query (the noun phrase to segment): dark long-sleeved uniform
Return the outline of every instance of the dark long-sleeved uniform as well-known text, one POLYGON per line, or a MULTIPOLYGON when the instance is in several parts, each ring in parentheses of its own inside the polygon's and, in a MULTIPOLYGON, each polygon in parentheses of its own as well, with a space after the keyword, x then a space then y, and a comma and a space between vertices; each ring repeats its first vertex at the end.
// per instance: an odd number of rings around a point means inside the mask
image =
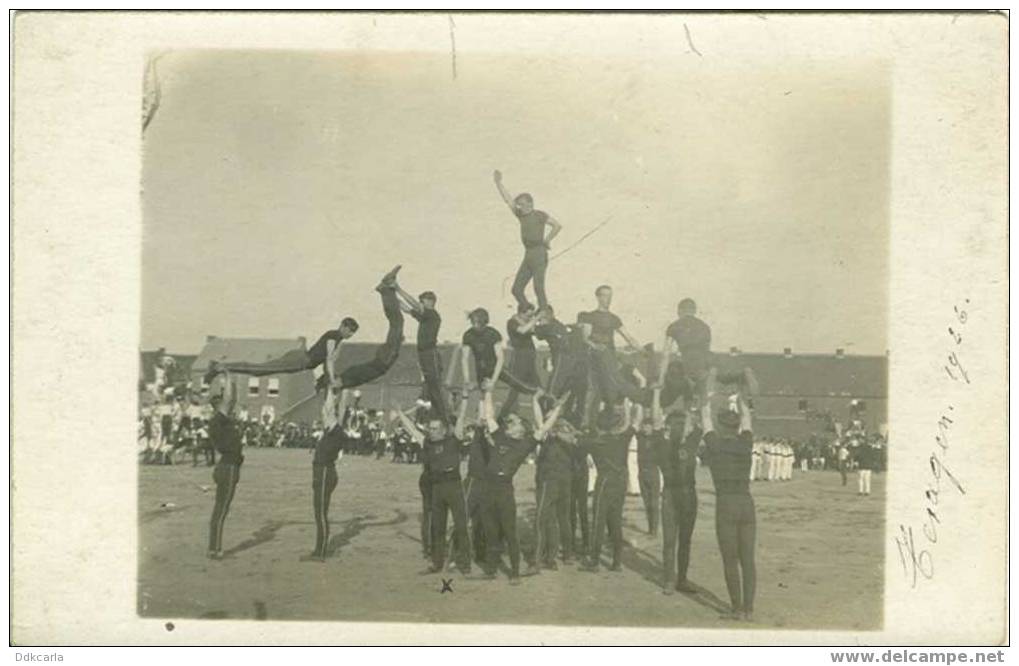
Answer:
POLYGON ((342 426, 337 425, 322 435, 316 444, 312 466, 313 477, 312 481, 313 509, 316 525, 316 543, 313 553, 314 557, 325 557, 327 553, 330 530, 328 514, 331 501, 331 496, 337 485, 338 479, 335 464, 344 442, 342 426))
POLYGON ((663 478, 663 557, 666 587, 683 585, 686 581, 690 558, 692 534, 696 522, 698 503, 695 481, 697 464, 696 459, 702 435, 701 429, 694 429, 684 439, 681 432, 667 433, 663 430, 654 434, 654 457, 663 478))
POLYGON ((626 489, 628 445, 634 434, 632 427, 619 434, 611 433, 600 433, 592 440, 591 451, 597 470, 593 507, 594 512, 593 535, 590 552, 590 561, 595 567, 599 563, 603 536, 607 528, 612 550, 612 567, 617 568, 621 565, 622 543, 622 515, 626 489))
POLYGON ((537 464, 537 494, 535 519, 537 535, 535 551, 535 559, 546 564, 552 564, 561 546, 564 560, 572 560, 572 546, 570 532, 570 520, 572 473, 572 444, 568 444, 550 436, 541 444, 537 464))
POLYGON ((511 578, 519 576, 520 561, 519 544, 516 532, 516 505, 513 484, 513 477, 527 456, 537 445, 537 441, 530 437, 513 439, 500 429, 491 434, 492 442, 489 448, 489 460, 486 467, 484 503, 484 513, 487 554, 486 574, 494 574, 498 564, 498 552, 491 546, 503 540, 507 543, 511 563, 511 578))
POLYGON ((224 525, 239 479, 239 472, 243 459, 241 434, 234 420, 216 410, 209 424, 210 439, 215 449, 221 456, 213 471, 213 478, 216 484, 216 494, 210 524, 209 551, 215 553, 222 551, 222 537, 224 525))
POLYGON ((446 528, 448 514, 452 514, 454 525, 454 542, 457 547, 456 561, 460 571, 467 572, 470 568, 470 559, 467 537, 467 517, 462 483, 459 469, 461 453, 461 442, 453 436, 448 436, 440 440, 426 440, 423 445, 422 458, 430 488, 431 508, 431 543, 433 568, 442 569, 446 555, 446 528))
POLYGON ((710 468, 716 492, 716 534, 722 557, 726 583, 734 611, 752 612, 756 585, 755 550, 756 526, 755 505, 749 489, 749 473, 752 460, 753 437, 751 431, 743 431, 737 436, 722 436, 714 432, 709 432, 703 436, 706 445, 704 457, 710 468))

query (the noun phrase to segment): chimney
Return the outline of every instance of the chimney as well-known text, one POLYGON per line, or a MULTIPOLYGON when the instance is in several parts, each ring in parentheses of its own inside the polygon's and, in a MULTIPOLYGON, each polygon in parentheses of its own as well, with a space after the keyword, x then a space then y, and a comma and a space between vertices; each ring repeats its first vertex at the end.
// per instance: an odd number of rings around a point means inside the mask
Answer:
POLYGON ((787 358, 791 358, 792 356, 792 351, 791 347, 785 347, 783 351, 783 355, 787 358))
POLYGON ((216 336, 211 335, 207 335, 206 338, 206 343, 216 340, 216 336))
POLYGON ((735 356, 739 355, 740 351, 738 347, 732 346, 729 351, 731 356, 735 356))
POLYGON ((845 357, 845 353, 843 348, 837 348, 835 353, 836 357, 841 359, 845 357))

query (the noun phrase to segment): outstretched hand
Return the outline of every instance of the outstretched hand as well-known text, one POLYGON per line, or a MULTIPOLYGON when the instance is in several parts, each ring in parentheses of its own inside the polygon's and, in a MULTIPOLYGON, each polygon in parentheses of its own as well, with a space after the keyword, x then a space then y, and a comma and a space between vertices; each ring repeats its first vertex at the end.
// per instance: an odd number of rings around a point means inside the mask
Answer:
POLYGON ((497 170, 495 170, 493 174, 494 181, 497 183, 501 183, 502 179, 502 175, 501 171, 497 170))

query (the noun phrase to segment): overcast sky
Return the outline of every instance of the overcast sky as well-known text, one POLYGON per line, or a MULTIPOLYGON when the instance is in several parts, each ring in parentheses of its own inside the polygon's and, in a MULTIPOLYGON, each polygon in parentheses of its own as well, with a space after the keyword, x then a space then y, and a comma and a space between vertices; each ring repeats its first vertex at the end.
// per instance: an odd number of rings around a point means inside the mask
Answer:
POLYGON ((196 354, 207 335, 255 337, 314 337, 349 314, 363 324, 356 340, 381 340, 386 327, 374 286, 383 272, 402 262, 401 282, 412 292, 435 290, 444 319, 441 339, 458 339, 465 327, 464 310, 485 305, 500 329, 514 306, 508 287, 522 255, 517 224, 492 184, 492 170, 499 167, 511 192, 531 191, 537 204, 565 225, 552 250, 561 251, 608 217, 612 221, 550 265, 549 297, 565 321, 594 306, 593 290, 603 282, 615 287, 614 309, 638 340, 658 342, 681 297, 693 297, 713 330, 715 350, 778 351, 787 346, 806 352, 885 353, 887 320, 890 94, 887 71, 878 65, 829 61, 733 64, 704 60, 649 64, 587 60, 560 61, 459 55, 455 80, 448 58, 428 55, 271 52, 172 52, 158 61, 163 100, 144 137, 142 347, 196 354))

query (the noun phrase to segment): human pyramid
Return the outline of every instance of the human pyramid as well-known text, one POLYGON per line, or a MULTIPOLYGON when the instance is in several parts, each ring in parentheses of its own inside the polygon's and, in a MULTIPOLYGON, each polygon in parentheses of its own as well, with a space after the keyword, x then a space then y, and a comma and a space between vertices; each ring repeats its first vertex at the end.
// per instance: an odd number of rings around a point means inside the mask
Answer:
POLYGON ((612 290, 607 284, 596 288, 597 309, 579 314, 574 325, 561 323, 545 292, 550 244, 563 225, 537 208, 530 194, 511 195, 495 170, 496 189, 519 222, 524 254, 512 288, 518 311, 506 324, 512 353, 507 361, 500 336, 484 308, 474 309, 445 379, 437 342, 441 322, 435 293, 427 290, 415 298, 400 286, 397 265, 376 286, 388 324, 387 336, 370 360, 339 370, 344 342, 358 331, 358 322, 348 316, 307 350, 295 350, 264 363, 212 362, 206 379, 223 385, 212 391, 209 436, 221 456, 213 474, 217 489, 210 527, 208 557, 221 560, 223 528, 243 462, 241 436, 232 416, 238 393, 233 374, 261 376, 300 372, 323 366, 318 389, 323 392, 323 434, 316 445, 312 467, 316 545, 309 559, 325 560, 329 541, 329 505, 338 480, 335 464, 345 438, 342 419, 351 390, 384 376, 397 360, 404 337, 404 312, 418 321, 417 352, 423 381, 422 400, 392 414, 423 447, 420 485, 424 509, 422 539, 433 574, 455 561, 458 571, 470 576, 472 561, 481 565, 483 579, 496 579, 503 552, 510 554, 509 583, 517 585, 521 578, 513 477, 530 454, 538 449, 535 559, 524 574, 531 575, 579 560, 582 571, 599 571, 606 531, 611 555, 609 571, 622 570, 622 516, 626 490, 628 448, 633 437, 650 452, 663 481, 663 593, 697 593, 698 588, 687 581, 691 539, 697 512, 695 473, 698 456, 709 466, 717 494, 716 530, 731 607, 725 618, 751 619, 755 586, 755 508, 749 489, 753 440, 749 398, 757 393, 757 382, 748 367, 726 372, 710 349, 711 328, 696 316, 696 303, 687 297, 678 303, 678 317, 666 330, 662 350, 640 345, 611 310, 612 290), (534 338, 548 343, 552 371, 544 384, 538 376, 534 338), (648 381, 633 363, 622 362, 614 344, 617 332, 627 344, 626 350, 650 369, 648 381), (593 457, 597 474, 588 526, 587 457, 593 457), (531 395, 532 424, 515 413, 520 395, 531 395), (506 400, 496 412, 493 395, 498 380, 510 387, 506 400), (467 425, 468 408, 476 399, 478 426, 467 425), (583 538, 579 549, 575 547, 573 522, 579 518, 583 538), (458 357, 464 383, 457 387, 452 380, 458 357), (447 516, 452 515, 453 537, 447 550, 447 516), (538 305, 529 302, 524 290, 532 283, 538 305), (465 448, 467 479, 460 478, 465 448))

